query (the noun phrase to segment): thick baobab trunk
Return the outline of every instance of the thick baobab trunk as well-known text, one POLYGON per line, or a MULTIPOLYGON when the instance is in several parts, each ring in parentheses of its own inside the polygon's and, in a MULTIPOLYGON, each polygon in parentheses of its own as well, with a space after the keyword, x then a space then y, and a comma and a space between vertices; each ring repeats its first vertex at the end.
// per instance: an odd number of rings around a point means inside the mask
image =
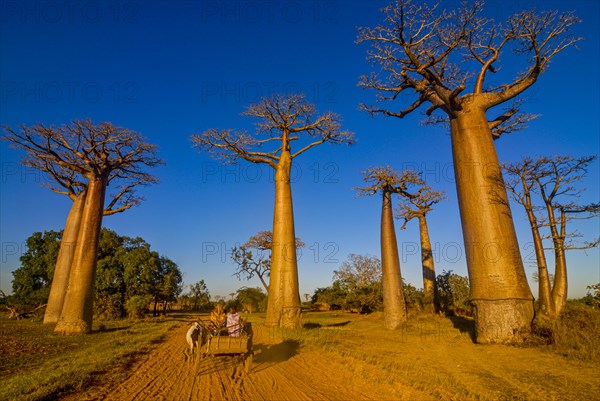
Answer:
POLYGON ((85 192, 82 192, 73 202, 72 206, 67 218, 56 263, 47 305, 44 316, 43 324, 58 322, 63 307, 64 301, 68 286, 70 272, 74 257, 77 240, 85 202, 85 192))
POLYGON ((402 324, 406 322, 406 308, 403 289, 398 250, 393 217, 391 195, 390 191, 383 191, 382 215, 381 220, 381 247, 382 269, 383 298, 384 314, 384 322, 386 329, 393 330, 399 328, 402 324))
POLYGON ((81 334, 90 333, 92 326, 94 290, 94 285, 96 269, 97 253, 102 220, 104 199, 107 181, 103 179, 93 179, 89 181, 81 224, 67 291, 62 312, 54 331, 66 334, 81 334))
POLYGON ((563 211, 561 214, 561 233, 559 234, 553 208, 551 205, 547 204, 547 210, 551 234, 552 235, 555 258, 555 269, 554 284, 552 290, 552 297, 556 316, 560 315, 566 303, 567 293, 568 289, 566 259, 564 245, 566 217, 563 211))
POLYGON ((275 173, 275 197, 270 279, 266 320, 266 325, 293 328, 300 326, 301 307, 298 283, 298 278, 293 211, 290 174, 292 159, 289 151, 283 151, 275 173))
POLYGON ((540 234, 536 216, 533 212, 531 203, 529 200, 529 195, 526 194, 528 204, 525 206, 529 221, 532 233, 534 248, 536 255, 536 259, 538 270, 538 309, 541 314, 550 317, 555 317, 555 309, 551 293, 551 289, 549 276, 545 254, 544 252, 542 239, 540 234))
POLYGON ((418 217, 419 222, 421 249, 423 284, 425 303, 424 307, 427 312, 435 312, 438 307, 435 269, 430 240, 427 223, 425 214, 418 217))
POLYGON ((534 316, 533 299, 526 277, 499 164, 485 112, 474 104, 465 104, 462 113, 451 120, 451 134, 456 183, 471 291, 471 302, 475 309, 476 337, 478 343, 501 343, 520 342, 531 329, 531 324, 534 316))

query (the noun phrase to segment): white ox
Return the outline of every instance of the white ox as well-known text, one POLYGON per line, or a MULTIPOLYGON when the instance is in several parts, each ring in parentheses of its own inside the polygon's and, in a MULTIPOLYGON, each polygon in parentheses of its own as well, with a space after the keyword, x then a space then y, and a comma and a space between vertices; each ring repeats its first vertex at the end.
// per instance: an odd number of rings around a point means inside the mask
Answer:
POLYGON ((197 322, 194 322, 189 328, 186 334, 186 341, 189 347, 189 354, 193 360, 194 359, 195 349, 197 353, 200 345, 201 346, 206 342, 208 333, 204 327, 197 322))

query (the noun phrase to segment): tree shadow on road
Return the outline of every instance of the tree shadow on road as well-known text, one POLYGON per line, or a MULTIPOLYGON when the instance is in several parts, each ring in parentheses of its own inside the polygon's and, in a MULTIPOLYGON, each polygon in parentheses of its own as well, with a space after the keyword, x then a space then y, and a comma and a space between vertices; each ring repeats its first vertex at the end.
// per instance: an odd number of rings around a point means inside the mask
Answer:
POLYGON ((299 353, 300 342, 296 340, 286 340, 277 344, 256 344, 254 347, 254 363, 256 366, 252 371, 257 372, 266 369, 275 365, 287 361, 299 353))
POLYGON ((257 363, 275 363, 284 362, 288 360, 298 353, 300 342, 296 340, 287 340, 277 344, 257 344, 254 349, 255 351, 255 356, 254 361, 257 363))
POLYGON ((210 356, 201 356, 193 362, 191 362, 195 364, 196 373, 200 375, 211 374, 227 370, 235 370, 235 368, 242 365, 241 359, 239 355, 220 355, 216 356, 212 355, 210 356))

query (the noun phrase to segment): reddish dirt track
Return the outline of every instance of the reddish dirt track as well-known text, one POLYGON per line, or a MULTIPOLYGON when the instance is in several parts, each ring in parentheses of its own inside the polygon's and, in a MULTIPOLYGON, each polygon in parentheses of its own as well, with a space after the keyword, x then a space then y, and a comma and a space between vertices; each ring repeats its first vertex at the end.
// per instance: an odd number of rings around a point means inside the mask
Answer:
POLYGON ((102 399, 107 400, 122 401, 151 400, 155 401, 202 400, 340 400, 375 399, 369 396, 369 390, 363 386, 359 388, 353 387, 351 374, 345 372, 338 366, 326 366, 316 352, 303 352, 299 354, 295 343, 270 344, 258 342, 254 344, 255 356, 251 371, 247 374, 239 360, 234 357, 207 357, 193 362, 185 359, 185 326, 179 329, 143 361, 133 367, 132 374, 109 391, 102 399))

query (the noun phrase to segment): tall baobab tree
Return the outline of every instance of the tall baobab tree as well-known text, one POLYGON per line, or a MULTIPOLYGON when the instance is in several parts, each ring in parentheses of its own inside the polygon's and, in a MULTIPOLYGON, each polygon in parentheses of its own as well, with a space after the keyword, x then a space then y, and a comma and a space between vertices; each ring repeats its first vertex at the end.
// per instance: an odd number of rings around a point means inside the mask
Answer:
MULTIPOLYGON (((53 192, 68 196, 73 203, 67 218, 53 275, 48 301, 43 320, 45 324, 58 322, 62 309, 68 286, 69 278, 82 216, 87 188, 85 183, 77 181, 73 171, 69 171, 62 175, 57 172, 57 166, 52 164, 49 159, 36 159, 43 162, 36 167, 34 163, 26 163, 30 167, 37 168, 41 171, 47 173, 59 186, 49 186, 53 192)), ((126 183, 121 183, 116 193, 111 195, 112 199, 104 210, 103 215, 107 216, 122 212, 140 203, 141 198, 133 195, 135 186, 144 185, 156 182, 154 178, 146 174, 142 174, 133 181, 126 183)), ((116 176, 110 178, 114 180, 116 176)))
MULTIPOLYGON (((360 78, 360 86, 375 89, 380 103, 404 98, 404 90, 415 92, 416 99, 411 105, 397 111, 390 107, 363 106, 369 113, 402 118, 427 103, 426 115, 435 117, 434 112, 441 112, 442 119, 449 121, 457 189, 471 288, 471 301, 475 308, 476 338, 479 343, 504 342, 519 342, 530 329, 534 314, 533 299, 526 277, 508 203, 496 202, 489 193, 494 193, 506 200, 506 191, 501 183, 502 175, 493 140, 504 132, 500 127, 514 124, 519 115, 514 105, 495 119, 488 119, 486 112, 515 98, 530 88, 547 69, 553 57, 581 39, 570 35, 570 29, 580 21, 571 13, 560 14, 554 11, 524 10, 510 16, 504 24, 485 17, 483 2, 463 2, 453 10, 442 9, 444 1, 430 7, 427 3, 397 0, 383 10, 385 17, 384 23, 374 28, 360 28, 358 42, 369 42, 373 47, 367 56, 380 70, 360 78), (529 56, 524 71, 507 82, 494 87, 485 81, 488 75, 499 71, 500 56, 512 49, 519 56, 529 56), (468 85, 472 88, 470 92, 465 92, 468 85)), ((506 79, 507 73, 499 78, 506 79)))
MULTIPOLYGON (((73 203, 66 221, 55 266, 47 305, 45 310, 43 323, 56 323, 59 319, 68 286, 69 277, 82 215, 87 188, 85 183, 74 171, 63 168, 56 163, 51 156, 51 149, 42 150, 31 146, 27 137, 14 131, 9 127, 5 127, 7 134, 3 138, 10 142, 16 147, 25 151, 26 155, 22 160, 22 164, 30 168, 36 169, 47 175, 50 180, 47 185, 53 192, 68 196, 73 203)), ((120 213, 140 203, 142 198, 134 196, 135 187, 139 185, 145 185, 156 182, 154 178, 146 174, 135 174, 127 179, 123 179, 115 175, 110 177, 114 184, 118 184, 117 191, 111 195, 112 199, 104 210, 104 216, 120 213)))
POLYGON ((357 188, 359 195, 365 195, 369 196, 381 192, 382 196, 382 208, 380 234, 384 312, 384 322, 387 329, 398 329, 407 319, 405 302, 398 249, 394 223, 392 203, 392 195, 406 189, 406 176, 399 176, 390 166, 369 168, 363 172, 363 180, 370 185, 363 187, 357 188))
POLYGON ((439 301, 437 295, 435 266, 432 251, 431 244, 427 222, 427 214, 431 211, 433 206, 441 201, 445 198, 443 191, 435 191, 421 178, 419 173, 405 169, 402 176, 406 177, 405 182, 406 184, 405 189, 398 191, 402 201, 399 205, 397 216, 405 221, 400 229, 405 229, 408 222, 414 218, 418 219, 421 245, 421 254, 423 281, 425 304, 424 306, 427 311, 434 312, 439 308, 439 301))
POLYGON ((599 240, 578 245, 568 240, 577 234, 567 234, 567 222, 572 219, 587 218, 597 215, 600 208, 597 204, 580 205, 572 201, 565 202, 561 200, 578 198, 581 191, 573 185, 584 177, 590 164, 595 160, 597 156, 586 156, 577 158, 572 156, 557 156, 553 157, 524 158, 520 163, 506 163, 502 166, 509 177, 506 183, 507 188, 515 201, 524 207, 531 227, 538 268, 539 300, 540 312, 549 317, 560 316, 566 302, 568 285, 567 273, 566 250, 573 249, 588 249, 597 245, 599 240), (550 282, 550 275, 548 274, 543 242, 544 237, 539 230, 544 225, 548 226, 555 258, 555 269, 553 286, 550 282), (539 208, 545 209, 546 218, 538 218, 535 212, 539 208), (537 195, 542 205, 536 204, 533 195, 537 195))
MULTIPOLYGON (((269 291, 268 285, 266 280, 269 275, 271 267, 271 251, 273 240, 272 232, 269 230, 263 230, 252 236, 241 246, 232 248, 231 253, 232 253, 231 260, 238 265, 234 274, 240 281, 243 276, 248 280, 252 279, 254 276, 258 277, 267 294, 269 291)), ((305 245, 303 241, 296 237, 296 249, 301 248, 305 245)))
POLYGON ((301 310, 299 293, 294 223, 290 174, 293 159, 316 146, 326 143, 341 144, 352 144, 354 140, 351 132, 341 130, 339 116, 330 112, 318 115, 313 104, 306 101, 303 95, 274 95, 249 106, 242 114, 256 119, 256 132, 252 135, 242 131, 210 129, 201 134, 192 135, 192 141, 194 145, 227 162, 236 162, 241 159, 254 163, 263 163, 275 169, 275 195, 270 277, 266 324, 271 326, 296 327, 300 325, 300 314, 301 310), (292 148, 294 143, 298 144, 295 152, 292 148), (268 146, 271 150, 262 150, 268 146))
POLYGON ((59 186, 50 186, 53 191, 66 194, 74 201, 65 226, 64 244, 59 255, 57 287, 52 295, 53 303, 52 311, 57 310, 63 297, 59 321, 54 331, 68 334, 86 333, 91 330, 93 310, 94 284, 97 250, 103 215, 108 215, 120 212, 139 202, 139 198, 133 196, 133 186, 155 182, 154 178, 142 170, 143 166, 151 167, 163 162, 155 156, 155 146, 147 143, 141 135, 133 131, 106 122, 94 125, 90 119, 74 121, 68 125, 57 127, 39 124, 31 127, 22 126, 20 132, 5 126, 7 133, 4 138, 27 153, 23 163, 47 173, 59 186), (123 183, 105 208, 105 199, 107 185, 114 180, 123 183), (68 282, 66 294, 63 288, 68 282))

